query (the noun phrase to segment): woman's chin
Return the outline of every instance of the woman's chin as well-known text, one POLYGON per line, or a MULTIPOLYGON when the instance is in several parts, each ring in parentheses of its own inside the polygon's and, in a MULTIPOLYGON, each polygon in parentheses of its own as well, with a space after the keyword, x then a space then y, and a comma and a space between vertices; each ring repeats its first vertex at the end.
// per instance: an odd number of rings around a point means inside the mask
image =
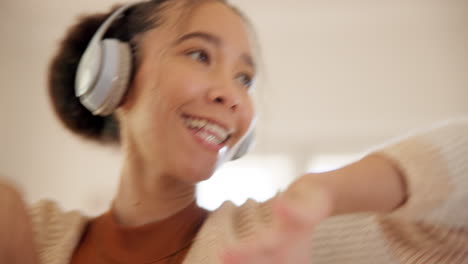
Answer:
POLYGON ((180 180, 186 183, 191 184, 196 184, 203 181, 208 180, 214 174, 215 170, 216 169, 215 164, 211 164, 204 166, 200 166, 203 164, 196 164, 194 167, 193 165, 189 166, 184 166, 181 164, 179 164, 178 168, 176 168, 177 173, 176 174, 180 180))
POLYGON ((203 171, 195 172, 191 172, 193 173, 187 176, 189 177, 186 177, 189 183, 196 184, 203 181, 210 179, 214 172, 215 171, 214 168, 212 169, 203 171))

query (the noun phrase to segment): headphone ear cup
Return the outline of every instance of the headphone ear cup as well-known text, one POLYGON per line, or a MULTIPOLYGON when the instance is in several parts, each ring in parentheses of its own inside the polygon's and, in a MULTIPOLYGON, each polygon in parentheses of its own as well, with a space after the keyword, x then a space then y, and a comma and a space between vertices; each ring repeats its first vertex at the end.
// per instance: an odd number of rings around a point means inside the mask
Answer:
POLYGON ((89 92, 80 97, 81 103, 95 115, 105 116, 111 114, 118 107, 126 93, 130 78, 132 65, 131 52, 129 45, 116 39, 105 39, 100 42, 102 59, 96 81, 94 85, 89 92))
POLYGON ((231 161, 234 160, 241 158, 243 156, 253 147, 254 143, 254 135, 253 131, 250 131, 248 135, 246 136, 237 149, 235 153, 231 158, 231 161))

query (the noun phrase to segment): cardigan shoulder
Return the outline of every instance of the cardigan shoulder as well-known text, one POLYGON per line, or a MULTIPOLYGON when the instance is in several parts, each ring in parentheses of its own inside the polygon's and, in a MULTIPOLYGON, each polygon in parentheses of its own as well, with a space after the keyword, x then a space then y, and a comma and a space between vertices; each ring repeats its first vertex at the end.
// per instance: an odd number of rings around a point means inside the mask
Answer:
POLYGON ((31 206, 29 211, 32 221, 35 244, 39 259, 39 264, 67 264, 69 263, 74 251, 80 240, 88 219, 84 215, 77 211, 65 211, 58 206, 55 202, 48 200, 40 200, 31 206))

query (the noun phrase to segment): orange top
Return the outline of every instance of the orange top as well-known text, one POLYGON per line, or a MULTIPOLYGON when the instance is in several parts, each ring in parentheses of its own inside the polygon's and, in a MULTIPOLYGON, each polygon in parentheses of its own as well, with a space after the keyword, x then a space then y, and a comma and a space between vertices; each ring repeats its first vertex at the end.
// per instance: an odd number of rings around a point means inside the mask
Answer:
POLYGON ((71 264, 108 264, 112 263, 125 264, 154 264, 152 263, 177 264, 182 263, 187 252, 190 247, 195 236, 207 216, 207 211, 197 206, 195 202, 186 208, 174 215, 164 220, 135 227, 129 227, 120 225, 113 216, 112 210, 90 221, 87 226, 79 245, 76 249, 72 258, 71 264))

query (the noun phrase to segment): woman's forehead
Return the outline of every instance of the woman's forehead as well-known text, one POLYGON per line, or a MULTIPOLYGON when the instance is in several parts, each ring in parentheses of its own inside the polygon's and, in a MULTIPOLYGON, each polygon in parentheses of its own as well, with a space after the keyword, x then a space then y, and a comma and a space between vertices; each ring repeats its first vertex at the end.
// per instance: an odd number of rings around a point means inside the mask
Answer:
POLYGON ((180 35, 192 32, 203 31, 217 36, 227 42, 234 42, 247 48, 250 48, 249 37, 250 39, 246 24, 241 17, 228 6, 223 3, 215 1, 209 1, 194 8, 182 23, 180 30, 180 35))
POLYGON ((251 36, 246 22, 232 8, 221 2, 217 1, 204 1, 203 3, 187 8, 172 6, 175 8, 167 8, 164 12, 164 23, 149 32, 143 36, 143 46, 145 46, 143 53, 163 52, 172 46, 177 40, 182 38, 186 35, 200 33, 212 36, 220 40, 220 47, 238 54, 247 55, 254 65, 254 53, 251 36))
POLYGON ((243 18, 233 11, 231 7, 219 1, 206 1, 190 8, 169 8, 164 12, 165 19, 165 23, 154 30, 154 37, 158 37, 166 40, 170 42, 179 38, 186 34, 197 32, 207 33, 220 39, 226 45, 235 47, 243 52, 251 53, 251 37, 248 29, 248 25, 244 22, 243 18))

